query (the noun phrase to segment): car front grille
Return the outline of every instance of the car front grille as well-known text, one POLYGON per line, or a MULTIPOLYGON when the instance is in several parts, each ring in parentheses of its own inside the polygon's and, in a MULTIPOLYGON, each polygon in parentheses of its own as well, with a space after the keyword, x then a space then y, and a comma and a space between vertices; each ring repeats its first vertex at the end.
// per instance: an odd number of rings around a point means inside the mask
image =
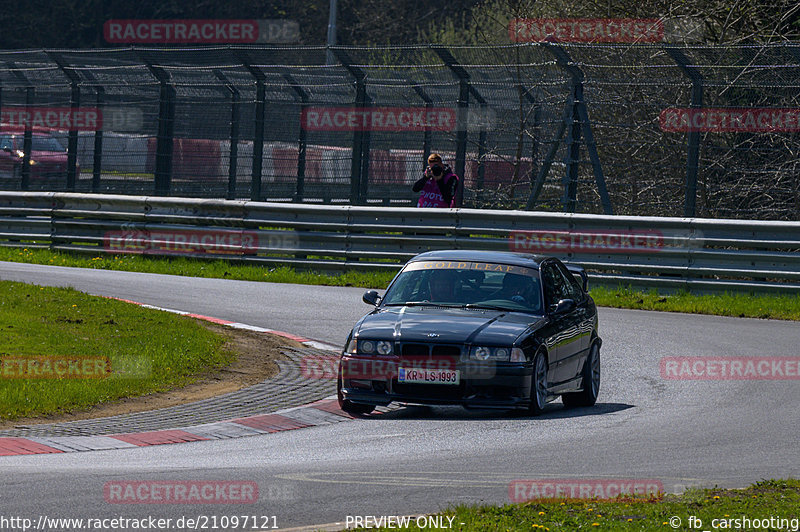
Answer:
POLYGON ((455 357, 457 358, 461 356, 462 346, 458 345, 424 344, 422 343, 405 343, 401 345, 401 358, 406 357, 455 357))

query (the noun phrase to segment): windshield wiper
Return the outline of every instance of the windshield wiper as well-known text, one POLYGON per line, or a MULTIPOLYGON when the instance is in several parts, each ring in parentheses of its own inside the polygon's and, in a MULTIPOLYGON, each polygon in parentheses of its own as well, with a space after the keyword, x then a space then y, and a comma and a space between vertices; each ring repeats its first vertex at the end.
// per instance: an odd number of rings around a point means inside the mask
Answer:
POLYGON ((515 309, 509 309, 509 308, 496 305, 491 305, 474 303, 470 303, 462 306, 462 308, 475 309, 497 310, 500 311, 515 311, 515 309))
POLYGON ((413 302, 393 303, 388 303, 383 306, 431 306, 440 307, 457 308, 461 308, 461 305, 457 304, 444 303, 440 303, 424 301, 411 301, 413 302))

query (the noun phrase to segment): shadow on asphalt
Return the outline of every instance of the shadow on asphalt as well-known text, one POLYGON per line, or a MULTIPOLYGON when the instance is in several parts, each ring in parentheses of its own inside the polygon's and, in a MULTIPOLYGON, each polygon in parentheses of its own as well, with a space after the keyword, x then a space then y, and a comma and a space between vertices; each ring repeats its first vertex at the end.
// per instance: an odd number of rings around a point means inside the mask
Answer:
POLYGON ((552 419, 588 417, 614 413, 630 409, 636 405, 621 403, 597 403, 594 407, 566 408, 559 403, 548 405, 540 416, 531 416, 523 411, 494 410, 482 409, 465 409, 461 407, 445 406, 408 406, 382 414, 363 416, 362 419, 413 419, 448 420, 525 419, 552 419))

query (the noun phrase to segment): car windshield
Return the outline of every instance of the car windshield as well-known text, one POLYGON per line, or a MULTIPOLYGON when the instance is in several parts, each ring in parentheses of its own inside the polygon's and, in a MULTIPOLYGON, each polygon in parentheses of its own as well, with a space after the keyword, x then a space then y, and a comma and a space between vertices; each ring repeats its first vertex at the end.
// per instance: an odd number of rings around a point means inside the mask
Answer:
POLYGON ((33 135, 32 140, 32 150, 35 151, 61 152, 65 151, 64 147, 60 144, 58 140, 53 137, 41 135, 33 135))
POLYGON ((440 306, 464 308, 480 308, 537 313, 542 311, 540 282, 538 269, 504 264, 463 261, 421 261, 408 264, 394 281, 383 298, 383 306, 440 306))
MULTIPOLYGON (((65 148, 60 143, 57 139, 51 136, 38 134, 34 134, 32 137, 32 151, 57 152, 66 152, 65 148)), ((14 137, 18 149, 22 149, 24 140, 23 135, 15 135, 14 137)))

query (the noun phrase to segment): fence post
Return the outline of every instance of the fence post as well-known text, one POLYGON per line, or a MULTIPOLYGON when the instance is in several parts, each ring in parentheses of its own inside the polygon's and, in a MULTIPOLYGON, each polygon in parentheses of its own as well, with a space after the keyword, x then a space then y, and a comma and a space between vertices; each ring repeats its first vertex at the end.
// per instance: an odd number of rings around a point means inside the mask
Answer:
POLYGON ((441 47, 435 46, 431 48, 442 60, 445 64, 455 75, 459 80, 459 96, 457 104, 458 110, 456 130, 456 149, 455 172, 460 178, 462 182, 457 191, 456 198, 456 207, 462 207, 463 201, 466 161, 467 128, 470 88, 469 82, 470 78, 467 72, 456 60, 448 49, 441 47))
POLYGON ((297 82, 288 70, 284 70, 283 75, 295 93, 300 99, 301 104, 300 123, 300 127, 298 137, 298 160, 296 189, 293 201, 301 203, 304 197, 304 186, 306 165, 307 147, 307 132, 302 122, 310 98, 307 91, 297 82))
POLYGON ((173 171, 173 149, 176 91, 170 83, 169 75, 163 68, 153 65, 151 61, 147 59, 144 50, 137 50, 138 56, 160 84, 158 128, 156 145, 155 164, 154 194, 158 196, 170 196, 173 171))
MULTIPOLYGON (((91 189, 92 193, 99 193, 101 180, 103 141, 103 134, 104 122, 103 127, 99 127, 95 130, 93 154, 92 178, 91 189)), ((96 107, 101 116, 103 116, 105 94, 105 90, 99 83, 94 75, 90 70, 82 72, 88 79, 96 94, 96 107)))
MULTIPOLYGON (((69 79, 71 88, 70 107, 74 116, 80 106, 80 78, 67 64, 60 55, 54 52, 48 51, 47 54, 56 64, 65 76, 69 79)), ((68 191, 75 191, 76 186, 77 168, 77 157, 78 131, 73 126, 69 129, 68 136, 67 159, 67 166, 66 187, 68 191)))
MULTIPOLYGON (((427 164, 427 159, 431 152, 431 126, 426 122, 423 134, 423 155, 422 168, 423 172, 427 164)), ((425 106, 426 116, 432 107, 432 100, 425 90, 417 83, 409 79, 406 79, 416 93, 423 101, 425 106)))
MULTIPOLYGON (((368 131, 354 130, 351 166, 351 205, 363 205, 366 201, 369 161, 369 138, 368 131)), ((359 68, 354 65, 346 52, 339 48, 330 48, 341 64, 355 80, 356 92, 354 106, 362 112, 366 107, 368 100, 366 88, 365 73, 359 68)))
MULTIPOLYGON (((92 186, 91 188, 93 193, 98 193, 100 188, 102 161, 103 139, 103 132, 102 128, 99 128, 95 131, 93 157, 93 167, 92 186)), ((96 105, 101 114, 104 107, 104 87, 96 86, 96 105)))
MULTIPOLYGON (((684 217, 694 217, 696 212, 697 180, 698 176, 700 131, 689 131, 687 138, 687 164, 685 188, 685 200, 684 217)), ((668 47, 666 51, 684 74, 688 77, 692 84, 690 108, 699 109, 703 104, 703 78, 696 68, 689 66, 689 59, 678 48, 668 47)))
MULTIPOLYGON (((30 166, 32 143, 32 133, 30 121, 26 121, 24 126, 23 143, 23 157, 22 164, 20 168, 20 190, 28 190, 30 181, 30 166)), ((9 69, 25 88, 26 97, 25 98, 25 107, 29 117, 31 115, 31 108, 33 104, 35 90, 21 70, 19 70, 14 62, 8 62, 9 69)))
POLYGON ((559 123, 559 127, 554 138, 550 143, 550 147, 544 159, 533 184, 531 190, 526 206, 526 210, 532 210, 541 192, 547 175, 555 158, 561 141, 565 133, 567 125, 572 113, 572 102, 567 101, 562 115, 562 119, 559 123))
POLYGON ((244 51, 240 51, 239 56, 240 61, 256 81, 256 96, 254 126, 255 126, 254 137, 251 190, 251 201, 261 201, 264 131, 266 103, 266 88, 265 86, 266 78, 261 69, 252 65, 248 57, 244 51))
POLYGON ((579 121, 580 121, 575 103, 578 101, 578 92, 580 85, 573 82, 571 89, 572 109, 569 119, 569 123, 566 132, 567 155, 565 160, 566 170, 563 180, 564 188, 564 195, 562 199, 562 203, 564 207, 564 212, 575 213, 577 202, 577 189, 579 177, 580 147, 581 130, 579 121))
POLYGON ((565 114, 566 125, 572 125, 568 138, 567 173, 564 178, 565 184, 565 192, 564 203, 566 212, 573 212, 577 204, 577 190, 579 159, 579 140, 583 133, 596 183, 603 207, 604 213, 609 215, 613 214, 613 208, 607 190, 604 174, 592 132, 587 109, 585 104, 583 87, 584 75, 582 70, 578 68, 564 49, 546 41, 542 46, 555 57, 556 63, 570 74, 571 80, 570 94, 567 107, 572 107, 565 114))
POLYGON ((226 198, 230 200, 235 199, 236 195, 236 181, 238 169, 238 156, 240 92, 227 78, 222 71, 218 69, 214 69, 215 76, 224 84, 231 95, 231 115, 230 136, 229 161, 228 186, 226 198))
POLYGON ((477 192, 476 196, 480 199, 480 195, 484 188, 485 170, 485 156, 487 136, 486 125, 488 103, 474 90, 473 95, 480 104, 481 113, 480 122, 479 140, 478 144, 477 177, 477 182, 476 186, 477 192))

